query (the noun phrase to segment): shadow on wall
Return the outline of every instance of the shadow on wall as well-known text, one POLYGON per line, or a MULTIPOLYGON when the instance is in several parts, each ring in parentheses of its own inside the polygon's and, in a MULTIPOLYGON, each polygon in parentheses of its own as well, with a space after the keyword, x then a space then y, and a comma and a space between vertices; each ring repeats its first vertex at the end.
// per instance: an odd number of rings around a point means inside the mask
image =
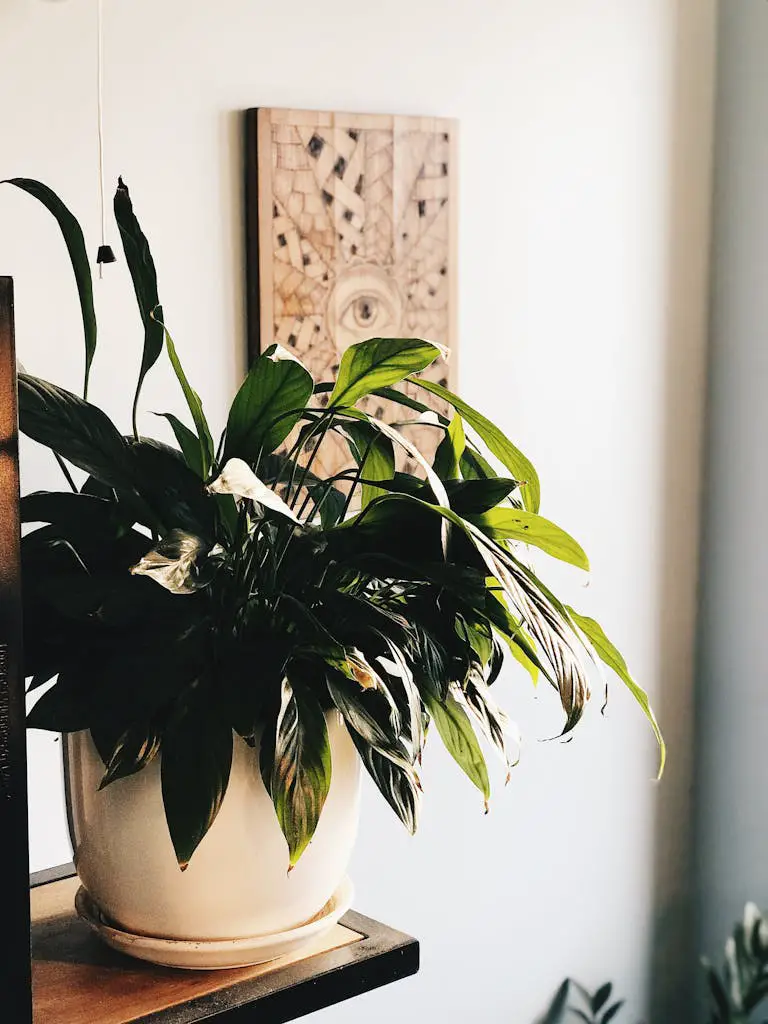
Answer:
POLYGON ((656 919, 650 965, 651 1020, 685 1023, 688 1019, 698 955, 693 934, 692 823, 694 669, 702 448, 706 363, 707 311, 717 0, 677 0, 673 61, 672 105, 668 208, 667 334, 663 436, 659 448, 665 453, 663 518, 658 527, 661 543, 659 648, 665 659, 659 668, 660 694, 656 704, 671 755, 659 795, 656 820, 655 887, 656 919))

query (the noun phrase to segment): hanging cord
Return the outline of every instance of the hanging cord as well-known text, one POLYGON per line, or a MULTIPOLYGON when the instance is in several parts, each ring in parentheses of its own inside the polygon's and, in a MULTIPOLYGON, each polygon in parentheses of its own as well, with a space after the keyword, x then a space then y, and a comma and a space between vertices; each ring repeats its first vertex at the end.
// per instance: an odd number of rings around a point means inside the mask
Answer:
POLYGON ((112 249, 106 240, 107 229, 106 218, 104 159, 103 102, 103 0, 97 0, 97 128, 98 150, 99 194, 101 221, 101 243, 98 250, 97 262, 101 279, 103 264, 116 262, 116 258, 112 249))

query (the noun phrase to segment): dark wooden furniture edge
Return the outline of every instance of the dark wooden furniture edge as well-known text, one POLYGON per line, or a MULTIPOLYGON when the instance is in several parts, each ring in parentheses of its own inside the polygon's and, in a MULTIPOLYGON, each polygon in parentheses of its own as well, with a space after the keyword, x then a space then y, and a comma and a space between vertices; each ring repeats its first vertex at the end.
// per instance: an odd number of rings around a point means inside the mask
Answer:
MULTIPOLYGON (((133 1024, 196 1024, 201 1021, 225 1022, 232 1024, 282 1024, 418 973, 420 956, 418 940, 353 911, 343 917, 340 924, 362 935, 360 941, 325 953, 321 953, 252 980, 236 983, 230 987, 163 1011, 138 1018, 133 1024)), ((30 875, 30 886, 35 887, 71 877, 75 871, 70 863, 30 875)))
POLYGON ((4 951, 0 961, 0 984, 3 1014, 10 1012, 13 1024, 27 1024, 31 1019, 29 891, 26 882, 28 871, 28 832, 24 684, 22 676, 22 644, 18 453, 18 415, 12 281, 11 277, 0 277, 0 861, 4 890, 2 909, 4 951))

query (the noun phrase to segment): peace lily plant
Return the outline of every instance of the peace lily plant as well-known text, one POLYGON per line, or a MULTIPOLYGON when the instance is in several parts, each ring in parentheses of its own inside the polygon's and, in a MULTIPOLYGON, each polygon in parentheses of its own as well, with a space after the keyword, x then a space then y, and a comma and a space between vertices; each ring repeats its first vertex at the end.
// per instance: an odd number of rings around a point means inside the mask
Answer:
POLYGON ((31 493, 22 498, 23 552, 26 669, 31 691, 57 679, 33 707, 28 726, 67 734, 88 729, 104 765, 101 787, 110 787, 160 761, 165 816, 179 866, 184 870, 214 822, 227 792, 236 737, 257 748, 260 771, 287 844, 286 863, 295 866, 315 834, 333 776, 326 714, 337 709, 371 778, 408 830, 416 831, 421 794, 420 767, 426 736, 436 733, 487 804, 491 789, 481 738, 498 751, 507 772, 518 760, 516 733, 491 692, 506 654, 556 689, 565 715, 563 735, 576 727, 589 696, 588 662, 603 662, 623 680, 647 715, 664 750, 649 702, 598 623, 569 607, 543 583, 527 559, 530 545, 586 571, 588 558, 573 537, 539 514, 540 484, 534 467, 493 423, 453 393, 419 375, 440 354, 437 345, 416 339, 371 339, 345 351, 334 384, 318 384, 296 358, 275 345, 256 360, 232 403, 225 430, 215 441, 199 398, 185 376, 160 306, 154 262, 122 180, 113 206, 138 304, 144 339, 131 433, 126 435, 87 396, 97 334, 90 271, 81 230, 71 213, 48 187, 26 178, 12 183, 41 201, 56 218, 68 247, 80 296, 85 340, 84 397, 23 372, 18 379, 22 433, 53 451, 69 489, 31 493), (142 382, 165 349, 190 410, 187 424, 166 412, 177 447, 139 434, 136 417, 142 382), (325 478, 315 474, 318 453, 331 434, 344 440, 352 467, 325 478), (400 430, 416 419, 440 433, 438 452, 430 463, 400 430), (452 410, 450 417, 436 414, 402 390, 407 381, 452 410), (390 411, 386 421, 363 412, 358 403, 372 394, 390 411), (415 473, 398 472, 397 452, 405 453, 415 473))

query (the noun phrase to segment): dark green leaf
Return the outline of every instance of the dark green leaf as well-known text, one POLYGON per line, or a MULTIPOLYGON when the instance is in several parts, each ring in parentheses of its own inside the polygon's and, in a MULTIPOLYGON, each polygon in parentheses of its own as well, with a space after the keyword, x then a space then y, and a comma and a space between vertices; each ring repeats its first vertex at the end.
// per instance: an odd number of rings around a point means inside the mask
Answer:
POLYGON ((353 406, 359 399, 376 390, 396 384, 411 374, 419 372, 431 364, 440 354, 439 349, 431 343, 414 339, 380 339, 367 340, 351 346, 343 354, 335 386, 329 398, 329 407, 353 406))
POLYGON ((513 492, 518 486, 518 482, 509 478, 495 477, 491 479, 475 479, 458 482, 449 482, 445 485, 449 495, 451 508, 461 516, 478 515, 493 509, 513 492))
POLYGON ((357 684, 352 682, 341 673, 336 671, 328 671, 326 677, 328 688, 331 698, 349 726, 362 737, 365 742, 384 756, 403 766, 410 766, 410 757, 399 734, 392 729, 390 719, 390 709, 385 698, 375 690, 364 690, 357 684))
POLYGON ((194 853, 213 823, 219 811, 229 783, 233 750, 233 734, 230 725, 219 720, 210 702, 199 695, 194 695, 177 710, 162 738, 161 769, 162 792, 166 817, 177 860, 182 871, 186 870, 194 853))
POLYGON ((307 485, 307 490, 316 508, 319 507, 322 530, 328 530, 340 523, 346 504, 346 496, 329 482, 319 482, 307 485))
POLYGON ((171 427, 181 451, 189 468, 198 475, 201 479, 205 478, 203 453, 199 439, 196 434, 174 415, 170 413, 157 414, 167 420, 171 427))
POLYGON ((273 347, 255 360, 231 407, 227 424, 223 463, 234 457, 240 458, 252 465, 256 463, 261 453, 268 454, 280 445, 301 417, 304 407, 312 394, 313 384, 311 374, 294 358, 280 358, 273 347))
POLYGON ((601 1024, 608 1024, 615 1017, 625 1004, 625 1000, 619 1000, 610 1006, 603 1015, 601 1020, 601 1024))
POLYGON ((134 477, 138 480, 142 499, 162 526, 162 533, 176 528, 195 534, 211 544, 214 538, 216 506, 213 497, 207 494, 200 477, 188 467, 179 452, 159 442, 146 438, 130 444, 130 454, 134 477))
POLYGON ((570 986, 570 979, 565 979, 558 989, 547 1012, 541 1022, 541 1024, 561 1024, 566 1007, 570 986))
POLYGON ((87 398, 88 386, 91 366, 97 344, 97 326, 94 305, 91 272, 82 230, 75 217, 52 190, 40 182, 25 178, 14 178, 6 181, 31 195, 43 204, 55 218, 62 233, 71 261, 78 291, 83 323, 85 350, 85 368, 83 397, 87 398))
POLYGON ((460 462, 466 446, 466 441, 461 418, 456 412, 453 417, 444 437, 437 448, 433 465, 435 472, 445 481, 458 479, 460 474, 460 462))
POLYGON ((277 720, 273 759, 265 784, 272 799, 280 826, 288 844, 290 870, 295 866, 314 835, 331 784, 331 753, 324 714, 316 698, 308 689, 292 685, 288 678, 284 678, 281 687, 281 705, 277 720))
POLYGON ((705 970, 708 986, 720 1016, 719 1021, 722 1024, 730 1024, 733 1020, 728 997, 722 983, 713 968, 707 965, 705 970))
POLYGON ((590 1003, 593 1014, 597 1014, 609 1000, 612 992, 612 983, 607 982, 598 989, 591 998, 590 1003))
POLYGON ((213 465, 214 457, 214 448, 211 433, 203 409, 199 395, 193 390, 188 381, 176 351, 175 345, 168 331, 165 330, 166 347, 173 369, 181 387, 197 431, 202 458, 203 478, 206 479, 213 465))
POLYGON ((414 383, 449 403, 478 434, 491 452, 505 465, 515 479, 521 481, 521 493, 525 507, 536 514, 540 504, 540 485, 537 473, 531 462, 515 447, 497 426, 454 394, 440 385, 430 381, 418 378, 413 378, 414 383))
MULTIPOLYGON (((393 477, 395 470, 395 461, 394 448, 391 439, 383 435, 366 423, 349 423, 345 425, 345 432, 351 437, 353 444, 353 455, 360 469, 361 476, 367 480, 386 481, 393 477)), ((367 484, 362 485, 361 508, 365 508, 374 498, 385 492, 381 488, 367 484)))
POLYGON ((477 451, 467 447, 462 456, 460 462, 460 467, 463 478, 468 481, 475 480, 493 479, 498 475, 488 461, 477 451))
POLYGON ((354 729, 350 728, 349 731, 364 765, 377 787, 412 836, 417 830, 421 790, 415 771, 412 767, 401 763, 397 764, 371 747, 354 729))
POLYGON ((145 725, 131 726, 120 735, 112 752, 99 788, 102 789, 119 779, 126 778, 142 770, 153 760, 160 750, 160 734, 154 727, 145 725))
POLYGON ((133 407, 135 424, 136 410, 144 378, 161 354, 163 342, 163 312, 159 302, 156 271, 148 243, 135 216, 128 189, 120 177, 114 199, 114 212, 120 233, 127 264, 132 278, 144 332, 143 353, 133 407))
POLYGON ((110 486, 130 487, 132 483, 125 441, 107 416, 98 408, 62 388, 26 374, 19 374, 19 404, 20 428, 26 435, 56 452, 76 466, 110 486))
POLYGON ((532 545, 552 556, 587 571, 589 570, 589 561, 581 546, 567 533, 555 524, 548 520, 524 509, 504 508, 493 508, 479 516, 465 516, 488 536, 495 540, 512 540, 532 545))
POLYGON ((608 638, 599 623, 593 619, 579 614, 572 608, 566 609, 578 628, 583 632, 592 645, 599 658, 620 677, 643 710, 653 729, 659 745, 660 759, 658 778, 663 775, 666 757, 666 746, 658 723, 646 693, 633 679, 622 655, 608 638))
POLYGON ((482 793, 487 804, 490 797, 490 784, 485 760, 476 736, 466 712, 450 693, 441 701, 425 691, 424 696, 427 707, 445 747, 467 776, 482 793))

